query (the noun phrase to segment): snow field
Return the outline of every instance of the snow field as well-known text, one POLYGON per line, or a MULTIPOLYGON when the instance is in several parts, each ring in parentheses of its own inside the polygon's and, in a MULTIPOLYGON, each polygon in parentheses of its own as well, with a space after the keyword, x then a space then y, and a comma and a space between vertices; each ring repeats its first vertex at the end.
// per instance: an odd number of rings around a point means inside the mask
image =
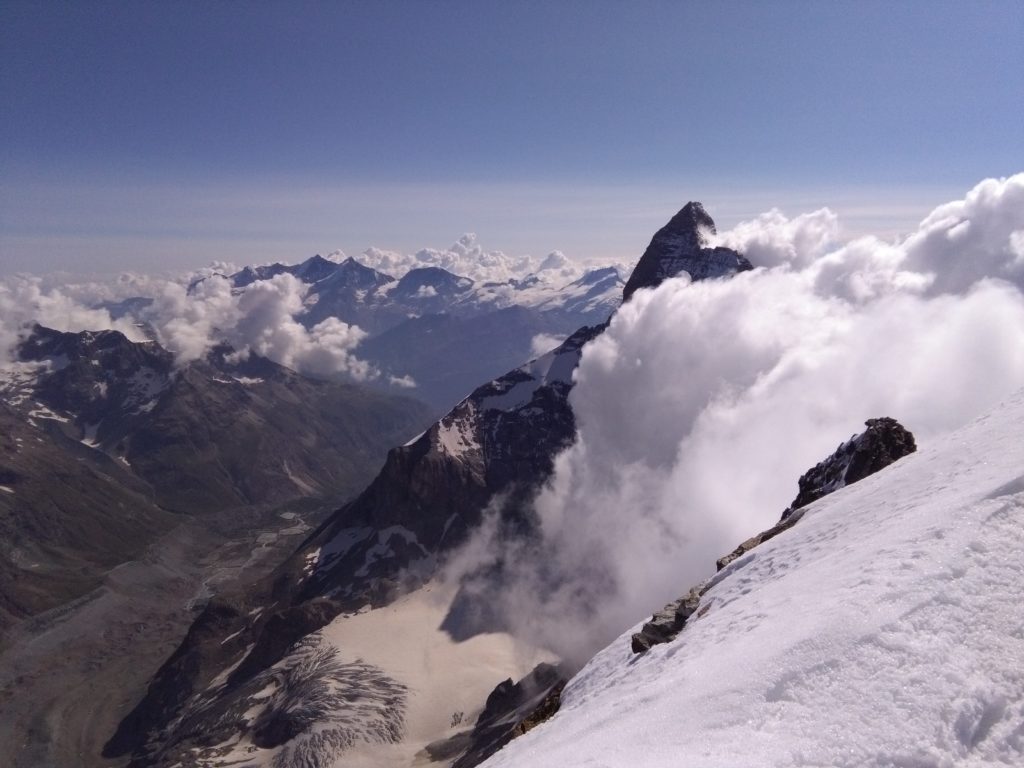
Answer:
POLYGON ((629 650, 630 629, 593 659, 566 689, 561 710, 550 722, 514 742, 488 762, 488 766, 839 766, 918 767, 1024 765, 1024 440, 1024 393, 1019 393, 996 410, 883 471, 810 506, 799 525, 732 563, 701 601, 710 610, 689 623, 677 640, 636 657, 629 650))

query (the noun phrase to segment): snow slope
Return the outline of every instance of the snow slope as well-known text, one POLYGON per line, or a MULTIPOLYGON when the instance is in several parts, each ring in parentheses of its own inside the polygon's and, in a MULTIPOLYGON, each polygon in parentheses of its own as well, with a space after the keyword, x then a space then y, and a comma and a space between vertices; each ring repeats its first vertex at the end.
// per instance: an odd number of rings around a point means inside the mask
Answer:
POLYGON ((1024 439, 1024 391, 993 411, 873 476, 812 504, 796 527, 757 548, 723 570, 701 602, 711 609, 689 623, 677 639, 639 656, 630 653, 631 628, 594 658, 566 687, 561 711, 550 721, 511 744, 485 764, 491 768, 560 766, 888 766, 923 767, 1024 765, 1024 439))

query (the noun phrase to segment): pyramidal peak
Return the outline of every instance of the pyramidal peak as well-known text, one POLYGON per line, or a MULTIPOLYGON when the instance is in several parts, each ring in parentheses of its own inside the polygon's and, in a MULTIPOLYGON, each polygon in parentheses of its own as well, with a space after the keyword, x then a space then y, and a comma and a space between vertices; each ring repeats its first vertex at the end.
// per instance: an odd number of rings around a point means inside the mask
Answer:
POLYGON ((686 271, 693 281, 729 276, 753 268, 749 261, 736 251, 723 247, 710 247, 711 239, 716 233, 715 223, 700 202, 690 201, 673 218, 655 234, 626 284, 623 293, 623 302, 628 301, 634 292, 641 288, 654 288, 665 280, 686 271))

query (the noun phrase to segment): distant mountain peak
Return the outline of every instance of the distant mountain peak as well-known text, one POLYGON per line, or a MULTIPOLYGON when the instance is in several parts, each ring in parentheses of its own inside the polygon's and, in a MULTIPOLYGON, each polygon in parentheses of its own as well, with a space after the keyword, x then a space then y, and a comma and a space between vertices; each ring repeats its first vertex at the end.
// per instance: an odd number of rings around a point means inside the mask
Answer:
POLYGON ((413 269, 400 278, 393 292, 395 297, 407 297, 430 298, 440 295, 453 296, 466 292, 473 287, 474 281, 468 278, 459 276, 438 266, 426 266, 413 269))
POLYGON ((700 202, 690 201, 655 234, 626 284, 623 294, 623 301, 627 301, 638 288, 654 288, 665 280, 686 271, 694 281, 727 276, 754 268, 747 259, 732 249, 721 247, 710 247, 711 237, 716 234, 715 224, 700 202))
POLYGON ((586 272, 573 283, 580 285, 592 285, 607 280, 616 280, 620 279, 619 273, 617 268, 613 266, 592 269, 586 272))

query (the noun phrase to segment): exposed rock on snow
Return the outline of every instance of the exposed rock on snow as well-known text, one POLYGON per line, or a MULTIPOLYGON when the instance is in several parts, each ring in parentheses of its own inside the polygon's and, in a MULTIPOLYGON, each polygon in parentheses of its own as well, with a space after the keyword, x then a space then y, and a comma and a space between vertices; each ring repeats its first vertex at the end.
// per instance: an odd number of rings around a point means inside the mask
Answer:
POLYGON ((868 429, 839 446, 831 456, 806 472, 798 481, 799 493, 792 503, 783 513, 780 522, 771 528, 745 541, 732 552, 717 561, 717 569, 721 569, 753 548, 792 527, 801 517, 800 510, 807 505, 841 488, 863 479, 916 450, 916 443, 913 435, 895 420, 887 417, 866 420, 868 429))
POLYGON ((464 752, 452 764, 452 768, 473 768, 483 762, 515 737, 522 735, 554 715, 560 704, 560 695, 567 681, 564 670, 556 665, 542 663, 518 682, 508 679, 499 684, 491 693, 471 732, 462 739, 456 738, 449 741, 428 746, 427 751, 436 759, 443 759, 454 746, 464 752))
POLYGON ((654 614, 631 639, 631 648, 634 653, 645 652, 655 645, 671 641, 680 633, 691 616, 698 612, 701 597, 709 586, 708 582, 704 582, 690 590, 686 595, 668 604, 660 611, 654 614))
MULTIPOLYGON (((866 421, 867 430, 840 445, 836 452, 803 475, 799 481, 800 492, 777 525, 746 540, 731 553, 718 559, 716 564, 719 571, 751 550, 794 526, 803 516, 803 507, 810 503, 876 472, 900 458, 917 450, 913 435, 892 418, 884 417, 866 421)), ((631 639, 631 647, 634 653, 644 653, 654 645, 671 641, 680 634, 690 616, 709 607, 700 608, 700 597, 714 584, 713 579, 694 587, 684 596, 670 603, 654 615, 631 639)))
POLYGON ((781 517, 785 519, 796 510, 838 489, 863 479, 917 449, 913 435, 892 418, 883 417, 866 421, 867 430, 840 445, 834 454, 805 473, 799 480, 799 493, 781 517))

